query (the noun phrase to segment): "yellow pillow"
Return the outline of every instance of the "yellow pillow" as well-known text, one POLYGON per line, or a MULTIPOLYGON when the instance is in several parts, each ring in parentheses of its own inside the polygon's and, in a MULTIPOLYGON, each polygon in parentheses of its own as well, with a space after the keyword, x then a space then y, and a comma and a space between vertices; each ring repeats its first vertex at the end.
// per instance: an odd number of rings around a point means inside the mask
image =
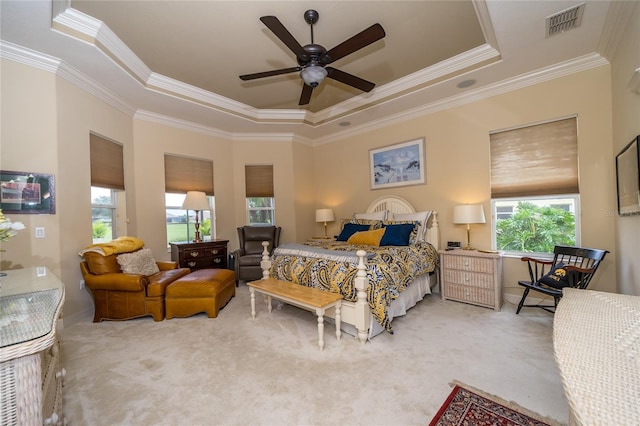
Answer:
POLYGON ((385 228, 375 229, 376 230, 362 231, 356 232, 348 238, 347 243, 357 245, 367 245, 371 246, 378 247, 383 236, 385 232, 385 228))

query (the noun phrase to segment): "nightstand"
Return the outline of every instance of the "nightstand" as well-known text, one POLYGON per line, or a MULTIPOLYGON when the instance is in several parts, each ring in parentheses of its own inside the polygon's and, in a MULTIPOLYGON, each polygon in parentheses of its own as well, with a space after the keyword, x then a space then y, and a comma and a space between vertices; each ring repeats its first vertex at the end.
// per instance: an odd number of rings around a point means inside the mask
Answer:
POLYGON ((486 253, 473 250, 454 250, 448 251, 440 250, 441 266, 441 290, 443 299, 458 301, 499 310, 502 304, 502 288, 501 284, 502 270, 502 253, 486 253))
POLYGON ((210 240, 212 241, 192 242, 178 242, 170 243, 171 247, 171 260, 178 263, 179 267, 193 270, 209 268, 218 268, 227 269, 227 248, 228 240, 210 240))

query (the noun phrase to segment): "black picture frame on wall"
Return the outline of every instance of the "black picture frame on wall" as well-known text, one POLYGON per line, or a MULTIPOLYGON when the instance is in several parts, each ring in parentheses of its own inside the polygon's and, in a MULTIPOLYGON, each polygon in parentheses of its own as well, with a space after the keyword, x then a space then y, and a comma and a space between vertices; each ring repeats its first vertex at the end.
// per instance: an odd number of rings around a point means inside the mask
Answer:
POLYGON ((640 135, 639 135, 624 147, 616 157, 616 173, 617 187, 618 213, 623 216, 640 214, 640 155, 639 151, 640 135))
POLYGON ((55 214, 55 186, 54 175, 29 172, 5 171, 0 169, 0 207, 4 213, 17 214, 55 214))

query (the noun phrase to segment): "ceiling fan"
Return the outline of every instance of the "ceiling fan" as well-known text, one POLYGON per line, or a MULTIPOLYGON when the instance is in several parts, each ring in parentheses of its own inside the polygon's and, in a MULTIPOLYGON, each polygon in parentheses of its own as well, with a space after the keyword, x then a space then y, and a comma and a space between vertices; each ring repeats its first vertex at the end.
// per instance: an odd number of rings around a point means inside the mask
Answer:
POLYGON ((309 103, 314 88, 318 86, 326 77, 336 80, 368 93, 375 87, 373 83, 335 68, 327 66, 335 61, 359 50, 385 37, 385 31, 379 23, 373 25, 327 51, 323 46, 314 43, 313 26, 318 20, 319 16, 318 12, 314 10, 307 10, 304 14, 304 19, 311 27, 311 43, 301 47, 299 43, 275 16, 264 16, 259 19, 295 54, 299 66, 251 74, 241 75, 240 79, 244 81, 290 73, 298 72, 305 83, 300 98, 299 105, 305 105, 309 103))

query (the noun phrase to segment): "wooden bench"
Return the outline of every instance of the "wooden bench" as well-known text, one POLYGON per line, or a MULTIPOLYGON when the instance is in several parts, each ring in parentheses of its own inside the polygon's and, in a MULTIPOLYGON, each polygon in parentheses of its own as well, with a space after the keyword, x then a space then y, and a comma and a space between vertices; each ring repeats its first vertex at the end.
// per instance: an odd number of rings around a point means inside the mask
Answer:
POLYGON ((263 279, 247 283, 250 291, 251 307, 251 315, 254 320, 256 315, 255 304, 255 293, 256 291, 265 295, 269 313, 272 311, 271 298, 275 298, 282 301, 298 307, 306 309, 316 313, 318 317, 318 329, 319 339, 318 343, 321 349, 324 349, 324 315, 327 309, 335 306, 335 315, 336 335, 337 339, 341 339, 340 318, 342 295, 300 285, 290 283, 272 278, 263 279))

